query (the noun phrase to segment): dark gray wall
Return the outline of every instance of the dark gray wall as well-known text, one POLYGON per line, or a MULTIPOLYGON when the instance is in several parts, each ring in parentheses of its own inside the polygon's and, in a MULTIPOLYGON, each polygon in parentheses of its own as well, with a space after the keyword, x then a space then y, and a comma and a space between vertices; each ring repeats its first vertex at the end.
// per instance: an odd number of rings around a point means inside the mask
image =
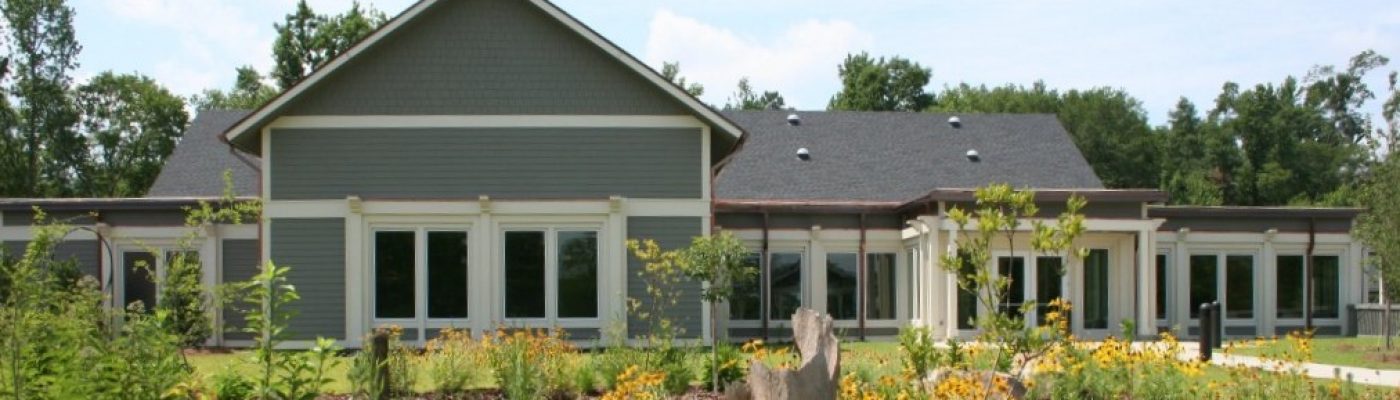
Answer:
MULTIPOLYGON (((184 226, 186 215, 184 211, 179 209, 170 210, 115 210, 105 211, 95 210, 91 212, 100 212, 103 221, 114 226, 184 226)), ((46 212, 47 219, 77 225, 88 225, 93 223, 94 219, 89 212, 71 211, 59 211, 57 212, 46 212)), ((34 212, 30 210, 13 210, 4 212, 4 226, 26 226, 34 224, 34 212)))
MULTIPOLYGON (((259 272, 259 242, 255 240, 237 240, 230 239, 222 241, 222 280, 226 283, 248 281, 259 272)), ((232 306, 224 310, 225 334, 225 340, 246 340, 251 339, 252 335, 240 331, 244 320, 241 315, 232 306)))
POLYGON ((272 136, 272 195, 274 199, 342 199, 351 194, 367 198, 423 199, 461 199, 487 195, 504 198, 605 198, 612 195, 640 198, 700 198, 704 174, 700 166, 701 140, 700 129, 612 129, 590 128, 560 129, 356 129, 335 131, 275 130, 272 136))
MULTIPOLYGON (((818 225, 825 229, 860 229, 859 214, 813 214, 769 213, 769 229, 810 229, 813 225, 818 225)), ((763 225, 762 215, 755 213, 717 213, 715 223, 724 229, 761 229, 763 225)), ((904 229, 904 222, 898 214, 866 214, 866 229, 904 229)))
MULTIPOLYGON (((1095 202, 1089 201, 1081 211, 1084 216, 1090 218, 1123 219, 1143 219, 1143 203, 1135 202, 1128 203, 1122 202, 1095 202)), ((1036 216, 1046 218, 1055 218, 1066 209, 1066 202, 1041 201, 1036 203, 1039 212, 1036 216)), ((974 202, 949 202, 944 206, 950 210, 955 207, 967 211, 975 210, 976 206, 974 202)))
MULTIPOLYGON (((61 211, 55 212, 45 211, 47 220, 77 225, 88 225, 92 224, 94 220, 89 212, 67 211, 61 211)), ((4 226, 25 226, 34 225, 34 212, 31 210, 13 210, 9 211, 4 211, 4 226)))
MULTIPOLYGON (((1309 228, 1309 222, 1305 219, 1287 219, 1271 218, 1237 217, 1224 218, 1218 217, 1169 217, 1158 231, 1175 231, 1184 227, 1194 232, 1243 232, 1262 233, 1270 229, 1277 229, 1281 232, 1307 232, 1309 228)), ((1317 232, 1324 233, 1346 233, 1350 231, 1351 220, 1331 218, 1317 218, 1315 227, 1317 232)))
MULTIPOLYGON (((67 261, 71 260, 75 262, 79 272, 94 278, 98 277, 98 271, 101 257, 99 253, 98 241, 92 240, 67 240, 57 244, 53 250, 53 259, 57 261, 67 261)), ((5 241, 3 245, 8 257, 18 258, 23 256, 28 241, 5 241)))
POLYGON ((299 312, 292 320, 289 332, 293 339, 313 339, 317 336, 345 339, 345 250, 344 220, 339 218, 318 218, 314 219, 274 219, 270 221, 271 259, 278 266, 291 268, 288 279, 297 289, 301 298, 291 306, 299 312))
POLYGON ((555 114, 668 115, 688 114, 679 102, 562 25, 523 0, 458 0, 439 3, 307 92, 288 109, 287 115, 376 115, 555 114))
MULTIPOLYGON (((672 249, 688 246, 693 237, 703 234, 703 223, 700 217, 629 217, 627 223, 627 235, 629 239, 654 240, 664 249, 672 249)), ((679 286, 683 293, 677 305, 672 309, 672 320, 676 325, 685 329, 685 337, 701 337, 703 333, 703 307, 699 297, 701 286, 698 282, 686 281, 679 286)), ((643 301, 643 310, 649 303, 649 297, 646 292, 646 284, 637 274, 644 266, 634 257, 628 256, 627 296, 643 301)), ((628 319, 628 335, 634 337, 646 334, 649 330, 648 324, 629 312, 628 319)))

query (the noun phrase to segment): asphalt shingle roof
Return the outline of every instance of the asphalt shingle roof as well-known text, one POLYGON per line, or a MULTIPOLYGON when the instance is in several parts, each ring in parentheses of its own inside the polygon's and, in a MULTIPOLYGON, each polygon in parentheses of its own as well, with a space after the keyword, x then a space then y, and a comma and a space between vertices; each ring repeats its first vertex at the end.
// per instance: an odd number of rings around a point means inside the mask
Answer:
POLYGON ((165 164, 145 197, 217 197, 223 194, 224 184, 222 178, 223 171, 231 169, 235 194, 239 196, 258 196, 259 172, 249 164, 257 165, 259 158, 241 152, 234 154, 229 147, 220 141, 219 136, 230 127, 247 115, 249 111, 237 110, 206 110, 200 111, 165 164))
POLYGON ((793 127, 786 120, 791 111, 730 111, 723 114, 746 130, 746 142, 716 178, 715 193, 718 199, 749 200, 861 201, 910 201, 935 189, 972 188, 998 182, 1038 189, 1100 189, 1104 186, 1053 114, 961 114, 961 128, 954 128, 948 121, 953 114, 892 112, 797 112, 801 123, 793 127), (811 157, 806 162, 795 156, 799 148, 808 148, 811 157), (965 153, 974 149, 981 155, 978 162, 969 161, 965 153))

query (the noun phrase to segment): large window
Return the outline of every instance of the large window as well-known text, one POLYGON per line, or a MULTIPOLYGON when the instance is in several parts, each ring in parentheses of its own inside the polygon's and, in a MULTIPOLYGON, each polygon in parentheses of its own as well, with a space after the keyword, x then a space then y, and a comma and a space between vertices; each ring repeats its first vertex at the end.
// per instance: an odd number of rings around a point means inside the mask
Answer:
POLYGON ((1049 305, 1054 299, 1062 297, 1063 258, 1051 256, 1041 256, 1036 258, 1036 317, 1039 324, 1043 325, 1047 322, 1045 316, 1049 309, 1049 305))
POLYGON ((826 260, 827 311, 834 320, 852 320, 858 318, 858 273, 859 269, 857 253, 828 253, 826 260))
POLYGON ((971 283, 978 268, 971 262, 966 254, 959 250, 959 257, 960 265, 957 280, 958 284, 957 305, 957 329, 969 330, 975 328, 975 320, 979 306, 977 293, 978 287, 964 287, 963 282, 971 283))
POLYGON ((1305 310, 1303 306, 1306 298, 1305 285, 1313 284, 1312 318, 1338 318, 1340 297, 1340 257, 1335 255, 1313 255, 1312 276, 1311 282, 1307 282, 1304 261, 1305 257, 1301 255, 1280 255, 1277 259, 1277 318, 1303 318, 1305 310))
POLYGON ((1246 319, 1253 318, 1253 296, 1254 278, 1253 269, 1254 264, 1253 256, 1245 255, 1228 255, 1226 259, 1225 298, 1225 317, 1233 319, 1246 319))
POLYGON ((1083 276, 1084 284, 1083 300, 1085 304, 1083 320, 1085 329, 1108 329, 1109 287, 1109 252, 1104 249, 1091 249, 1084 262, 1084 272, 1083 276))
POLYGON ((1161 320, 1167 319, 1167 315, 1168 303, 1167 299, 1169 272, 1169 256, 1165 254, 1157 254, 1155 258, 1155 274, 1156 278, 1155 287, 1155 299, 1156 301, 1155 314, 1156 319, 1161 320))
POLYGON ((867 270, 866 277, 867 319, 874 320, 891 320, 897 317, 897 280, 896 255, 892 253, 868 253, 866 265, 867 270))
POLYGON ((457 230, 395 229, 375 231, 373 239, 374 285, 374 317, 382 319, 413 319, 423 317, 434 319, 464 319, 468 317, 468 255, 467 232, 457 230), (427 310, 418 310, 419 304, 424 304, 427 310), (421 260, 419 254, 426 255, 421 260))
POLYGON ((505 317, 516 319, 569 318, 598 318, 598 240, 596 231, 586 230, 551 229, 547 230, 509 230, 504 234, 505 317))
MULTIPOLYGON (((734 284, 734 293, 729 300, 730 320, 761 320, 762 273, 760 273, 753 275, 746 282, 734 284)), ((757 252, 749 253, 745 261, 746 265, 759 270, 762 254, 757 252)))
POLYGON ((789 320, 802 303, 802 271, 803 255, 799 253, 770 253, 770 260, 770 319, 783 320, 789 320))
POLYGON ((1217 279, 1218 257, 1214 255, 1191 255, 1189 260, 1190 272, 1190 302, 1188 306, 1191 318, 1199 318, 1200 314, 1199 309, 1200 304, 1216 301, 1218 297, 1217 288, 1217 279))

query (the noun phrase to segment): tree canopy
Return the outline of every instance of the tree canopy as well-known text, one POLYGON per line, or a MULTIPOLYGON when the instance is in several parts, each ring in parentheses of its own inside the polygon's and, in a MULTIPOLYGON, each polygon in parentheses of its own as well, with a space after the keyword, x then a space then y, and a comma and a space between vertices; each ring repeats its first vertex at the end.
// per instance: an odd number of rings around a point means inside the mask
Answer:
POLYGON ((850 54, 838 68, 838 75, 841 81, 841 90, 830 99, 828 110, 877 111, 923 111, 933 103, 933 95, 924 90, 932 76, 932 70, 917 63, 901 57, 881 58, 872 58, 868 53, 850 54))
POLYGON ((778 110, 782 109, 786 106, 783 96, 776 91, 766 91, 759 93, 752 87, 747 77, 744 77, 739 80, 736 91, 725 104, 723 108, 726 110, 778 110))

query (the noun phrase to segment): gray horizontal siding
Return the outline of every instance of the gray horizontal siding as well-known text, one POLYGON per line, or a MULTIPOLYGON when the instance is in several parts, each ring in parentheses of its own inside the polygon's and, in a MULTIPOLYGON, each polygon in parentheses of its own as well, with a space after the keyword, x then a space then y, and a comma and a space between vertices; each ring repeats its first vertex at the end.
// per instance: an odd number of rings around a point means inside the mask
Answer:
MULTIPOLYGON (((630 239, 644 240, 649 239, 656 241, 663 249, 673 249, 688 246, 693 237, 701 235, 703 227, 701 218, 696 217, 629 217, 627 221, 627 234, 630 239)), ((685 330, 685 337, 700 337, 703 333, 703 306, 699 298, 701 286, 698 282, 686 280, 678 287, 683 293, 679 298, 679 304, 673 307, 671 316, 673 323, 685 330)), ((644 267, 636 258, 629 255, 627 277, 627 296, 642 301, 642 309, 647 309, 650 299, 646 291, 646 283, 637 275, 644 267)), ((648 334, 649 326, 646 321, 638 319, 632 312, 628 314, 628 335, 634 337, 648 334)))
POLYGON ((389 36, 294 101, 287 110, 287 115, 464 115, 471 114, 528 115, 554 114, 661 115, 689 114, 678 101, 527 2, 511 0, 445 0, 389 36))
POLYGON ((502 198, 605 198, 612 195, 640 198, 700 198, 704 174, 700 166, 701 140, 700 129, 626 129, 582 128, 560 129, 520 128, 357 129, 327 130, 280 129, 273 131, 271 193, 276 200, 307 199, 342 199, 352 194, 366 198, 428 199, 463 199, 486 195, 502 198))
MULTIPOLYGON (((1385 325, 1384 321, 1385 313, 1383 307, 1377 304, 1363 304, 1357 306, 1352 313, 1354 320, 1355 334, 1365 336, 1380 336, 1385 334, 1382 330, 1385 325)), ((1390 332, 1400 333, 1400 307, 1392 305, 1390 310, 1390 323, 1391 327, 1390 332)))
POLYGON ((276 265, 291 268, 288 279, 296 288, 301 298, 291 306, 299 313, 292 320, 289 330, 292 339, 313 339, 318 336, 345 339, 345 250, 344 220, 339 218, 323 218, 319 219, 274 219, 270 221, 271 259, 276 265))
MULTIPOLYGON (((250 280, 260 271, 259 253, 260 249, 258 240, 240 240, 228 239, 222 241, 221 257, 222 279, 224 283, 242 282, 250 280)), ((251 339, 252 335, 241 331, 244 320, 241 314, 233 307, 229 307, 224 310, 225 340, 244 340, 251 339)), ((246 305, 238 305, 239 308, 246 308, 246 305)))
MULTIPOLYGON (((66 240, 55 245, 52 259, 61 262, 75 261, 77 270, 82 274, 97 278, 101 261, 98 242, 94 240, 66 240)), ((17 259, 22 258, 29 241, 5 241, 4 248, 7 257, 17 259)))

